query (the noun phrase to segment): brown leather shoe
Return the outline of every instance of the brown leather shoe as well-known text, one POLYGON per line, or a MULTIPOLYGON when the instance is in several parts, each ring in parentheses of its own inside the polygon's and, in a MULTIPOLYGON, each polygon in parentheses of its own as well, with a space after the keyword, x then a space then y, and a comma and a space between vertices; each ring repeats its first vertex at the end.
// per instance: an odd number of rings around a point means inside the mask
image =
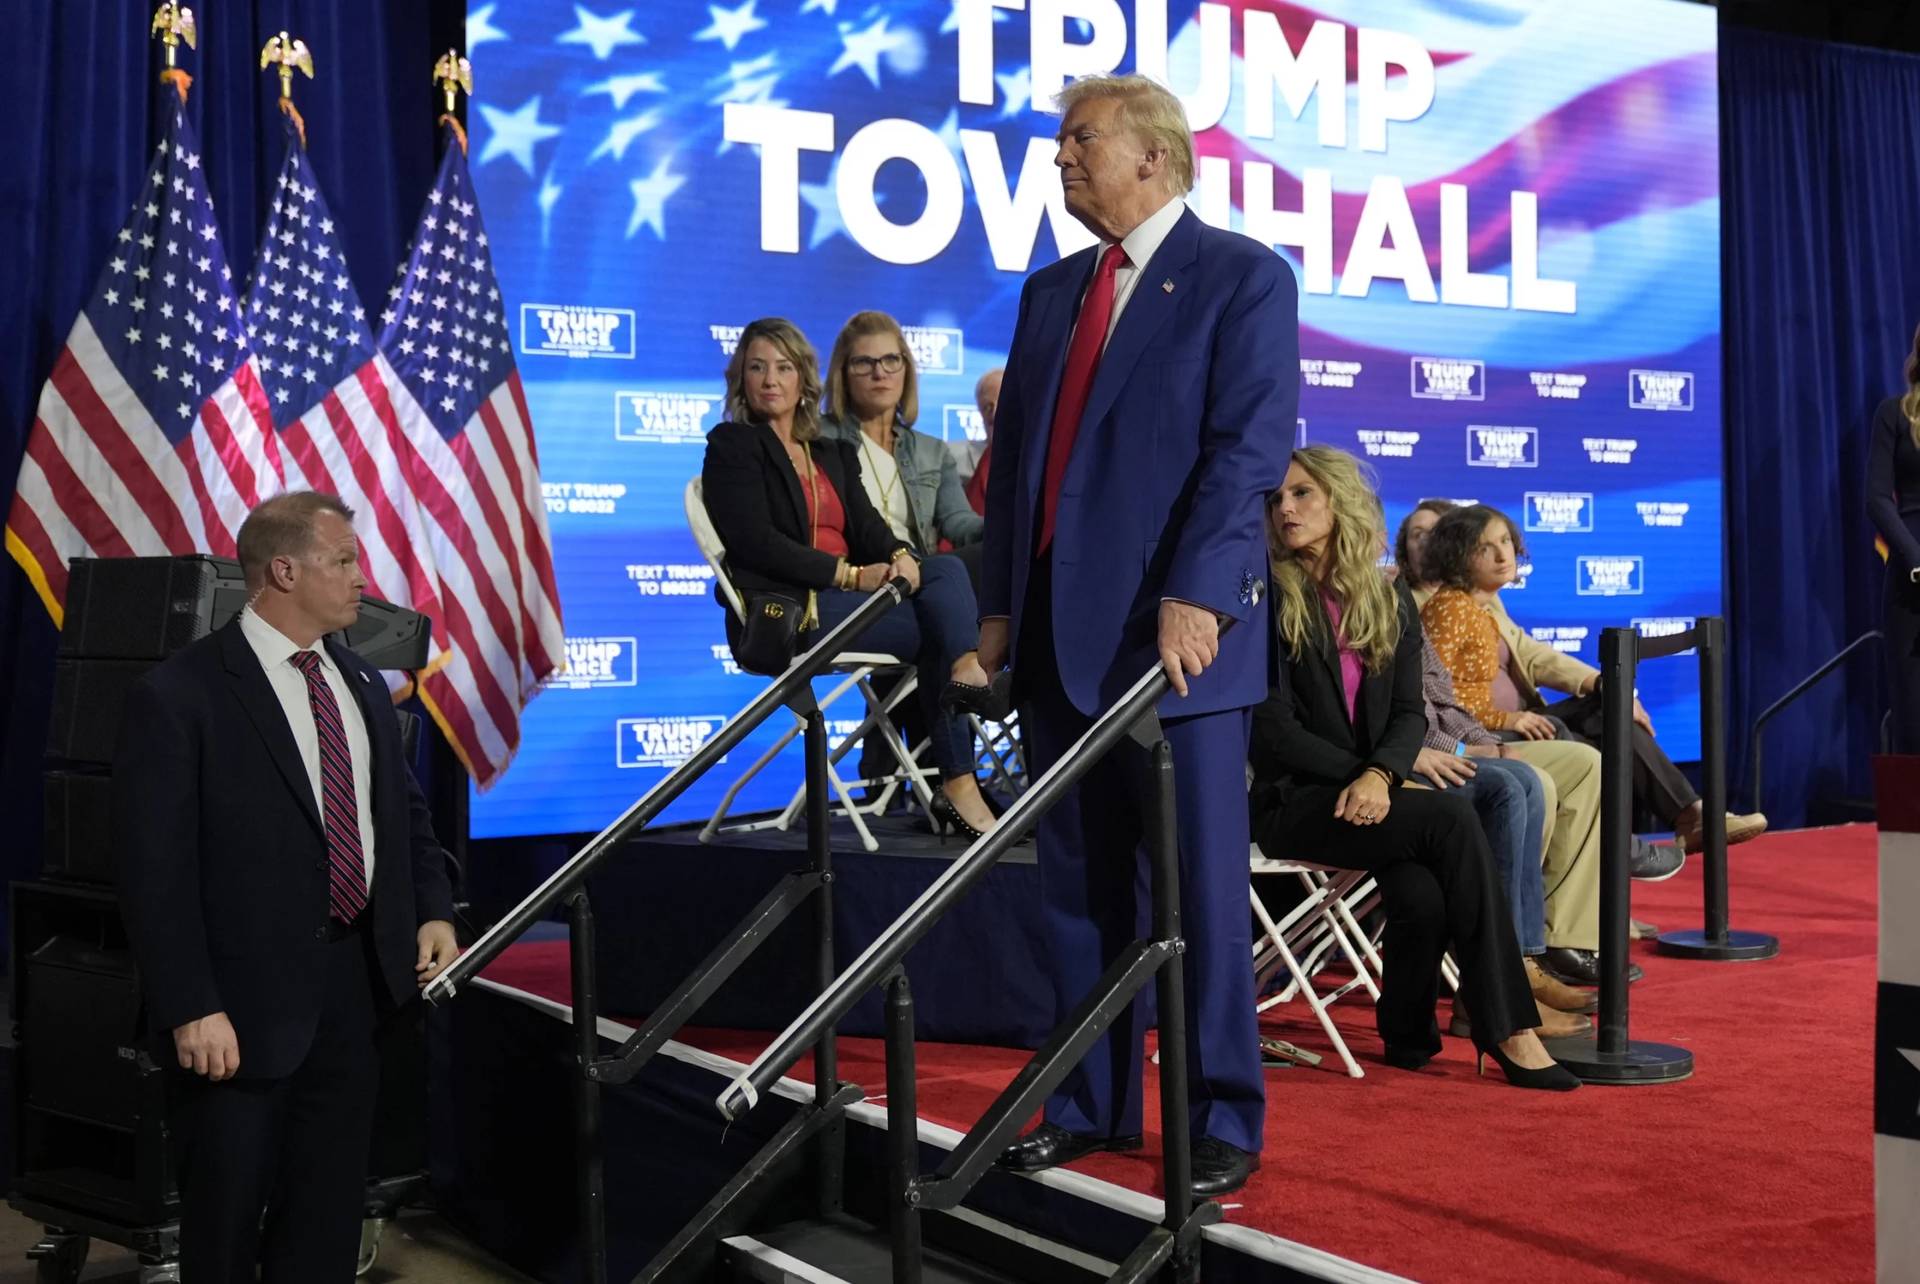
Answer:
POLYGON ((1536 999, 1536 1006, 1541 1018, 1541 1024, 1533 1028, 1536 1035, 1543 1040, 1568 1037, 1588 1032, 1592 1027, 1592 1019, 1586 1016, 1559 1011, 1536 999))
MULTIPOLYGON (((1757 812, 1749 814, 1728 814, 1726 820, 1728 846, 1741 844, 1762 834, 1768 829, 1768 821, 1765 815, 1757 812)), ((1704 848, 1704 830, 1703 817, 1690 813, 1691 823, 1676 828, 1676 836, 1687 853, 1697 853, 1704 848)))
POLYGON ((1594 991, 1577 988, 1545 973, 1533 956, 1524 957, 1524 965, 1533 995, 1540 1005, 1566 1013, 1591 1013, 1597 1009, 1598 998, 1594 991))

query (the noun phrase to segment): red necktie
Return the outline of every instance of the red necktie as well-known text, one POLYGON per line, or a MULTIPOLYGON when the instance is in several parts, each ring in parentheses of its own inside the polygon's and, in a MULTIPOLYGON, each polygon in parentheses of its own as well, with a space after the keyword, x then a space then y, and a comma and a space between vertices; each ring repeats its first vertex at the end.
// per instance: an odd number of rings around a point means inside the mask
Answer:
POLYGON ((1043 555, 1049 547, 1054 533, 1059 491, 1103 349, 1113 309, 1117 269, 1127 256, 1117 242, 1104 251, 1084 301, 1068 349, 1066 365, 1051 425, 1042 495, 1042 522, 1037 551, 1043 555))
POLYGON ((316 651, 297 652, 292 660, 306 677, 310 704, 318 734, 322 774, 323 824, 328 856, 331 913, 343 923, 352 923, 365 908, 367 901, 366 876, 350 750, 340 711, 316 651))

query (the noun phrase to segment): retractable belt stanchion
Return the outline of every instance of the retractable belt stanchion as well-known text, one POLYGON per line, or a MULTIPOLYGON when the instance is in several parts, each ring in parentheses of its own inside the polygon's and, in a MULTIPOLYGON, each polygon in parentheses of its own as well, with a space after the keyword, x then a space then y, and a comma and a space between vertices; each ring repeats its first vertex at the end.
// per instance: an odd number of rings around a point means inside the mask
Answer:
POLYGON ((1704 617, 1695 626, 1700 673, 1702 751, 1704 930, 1667 932, 1658 936, 1657 947, 1661 954, 1712 961, 1755 961, 1773 957, 1779 952, 1779 939, 1766 933, 1730 930, 1727 857, 1724 699, 1724 621, 1718 617, 1704 617))
POLYGON ((1600 1000, 1595 1032, 1551 1042, 1552 1057, 1586 1083, 1627 1085, 1672 1082, 1691 1076, 1694 1057, 1685 1047, 1631 1040, 1628 1035, 1627 941, 1629 920, 1632 768, 1631 734, 1638 635, 1633 629, 1604 629, 1601 640, 1603 717, 1600 937, 1600 1000))

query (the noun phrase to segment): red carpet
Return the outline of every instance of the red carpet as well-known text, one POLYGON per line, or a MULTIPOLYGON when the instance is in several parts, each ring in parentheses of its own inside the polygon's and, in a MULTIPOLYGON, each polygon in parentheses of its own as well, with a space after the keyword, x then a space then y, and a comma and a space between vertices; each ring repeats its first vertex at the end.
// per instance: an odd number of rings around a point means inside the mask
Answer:
MULTIPOLYGON (((1872 1050, 1876 930, 1875 829, 1855 826, 1764 837, 1731 853, 1733 925, 1780 936, 1781 956, 1758 964, 1708 964, 1660 957, 1644 942, 1633 947, 1648 976, 1632 990, 1633 1035, 1690 1048, 1697 1074, 1685 1083, 1639 1088, 1588 1087, 1568 1095, 1510 1089, 1490 1065, 1487 1079, 1475 1079, 1469 1045, 1458 1039, 1424 1072, 1404 1073, 1383 1064, 1369 1004, 1349 996, 1335 1009, 1367 1077, 1357 1082, 1327 1068, 1271 1071, 1264 1167, 1229 1209, 1229 1219, 1419 1280, 1864 1280, 1873 1277, 1872 1050)), ((926 1117, 962 1130, 971 1125, 1026 1055, 999 1048, 921 1044, 919 1106, 926 1117)), ((565 1001, 567 976, 564 942, 516 946, 487 976, 565 1001)), ((1675 880, 1635 887, 1634 914, 1668 929, 1699 926, 1701 885, 1695 861, 1675 880)), ((1146 1154, 1085 1160, 1082 1171, 1141 1191, 1157 1190, 1157 1120, 1150 1110, 1146 1154)), ((880 1093, 885 1078, 879 1042, 844 1040, 842 1076, 880 1093)), ((1301 1005, 1270 1011, 1264 1029, 1319 1052, 1325 1038, 1301 1005)), ((766 1045, 766 1034, 693 1029, 685 1041, 745 1061, 766 1045)))

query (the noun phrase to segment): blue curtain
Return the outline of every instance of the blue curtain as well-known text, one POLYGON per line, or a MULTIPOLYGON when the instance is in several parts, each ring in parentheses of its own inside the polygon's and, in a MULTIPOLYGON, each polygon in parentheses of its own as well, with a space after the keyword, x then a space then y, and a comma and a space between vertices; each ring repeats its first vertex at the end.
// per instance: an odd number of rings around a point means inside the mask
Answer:
MULTIPOLYGON (((239 273, 251 262, 285 144, 277 78, 258 69, 261 45, 282 29, 305 40, 314 54, 316 78, 299 77, 293 96, 306 120, 311 160, 333 206, 357 289, 372 308, 390 286, 410 228, 433 177, 439 103, 429 76, 436 53, 464 44, 464 0, 260 0, 199 6, 199 50, 181 50, 182 64, 195 76, 188 108, 205 146, 205 167, 230 263, 239 273)), ((8 507, 41 387, 108 254, 110 242, 136 193, 157 137, 161 53, 147 31, 154 5, 123 0, 63 0, 16 6, 0 52, 0 118, 8 122, 6 145, 0 149, 0 290, 0 514, 8 507)), ((30 877, 40 867, 41 785, 55 634, 41 604, 10 557, 0 557, 0 835, 0 878, 30 877)))
MULTIPOLYGON (((1920 57, 1760 34, 1722 25, 1720 69, 1724 228, 1730 734, 1737 754, 1757 713, 1866 629, 1879 627, 1881 567, 1864 509, 1863 488, 1868 426, 1878 401, 1902 389, 1901 364, 1920 313, 1920 57)), ((1764 804, 1776 827, 1828 818, 1835 799, 1870 795, 1867 764, 1887 702, 1878 647, 1852 661, 1769 726, 1764 804)))

